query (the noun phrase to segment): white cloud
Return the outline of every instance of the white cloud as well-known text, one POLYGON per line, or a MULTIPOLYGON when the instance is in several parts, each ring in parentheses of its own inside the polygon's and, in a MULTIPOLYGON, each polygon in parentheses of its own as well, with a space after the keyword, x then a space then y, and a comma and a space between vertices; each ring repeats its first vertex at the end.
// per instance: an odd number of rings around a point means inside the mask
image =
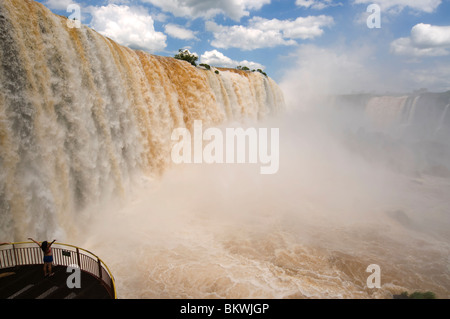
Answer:
POLYGON ((127 6, 130 2, 130 0, 107 0, 108 4, 118 4, 116 5, 127 4, 127 6))
POLYGON ((225 1, 203 0, 141 0, 144 2, 150 3, 155 6, 178 17, 199 18, 204 18, 208 19, 220 14, 226 15, 232 19, 237 20, 245 16, 249 16, 251 10, 260 10, 264 5, 269 4, 272 0, 229 0, 225 1))
POLYGON ((444 48, 434 48, 436 47, 423 48, 417 47, 411 40, 411 38, 401 38, 394 40, 391 44, 391 53, 398 55, 408 56, 415 57, 430 57, 445 56, 450 54, 448 50, 444 48))
POLYGON ((336 3, 335 1, 331 0, 296 0, 296 5, 300 7, 303 7, 308 9, 312 9, 321 10, 331 6, 335 6, 342 5, 342 3, 336 3))
POLYGON ((450 67, 447 63, 443 63, 425 67, 420 67, 416 69, 409 69, 402 72, 401 76, 409 81, 411 87, 420 88, 427 88, 432 91, 442 92, 450 90, 450 67))
POLYGON ((439 60, 427 61, 411 64, 398 63, 397 59, 375 59, 376 54, 379 50, 376 43, 367 42, 363 44, 350 47, 337 45, 325 48, 310 44, 303 44, 291 55, 290 59, 286 59, 285 65, 289 66, 286 70, 282 79, 279 83, 285 94, 286 102, 292 107, 304 107, 317 104, 310 104, 317 96, 331 94, 348 94, 361 92, 382 94, 386 92, 410 92, 415 89, 426 87, 432 91, 445 91, 450 89, 450 67, 448 62, 439 60))
POLYGON ((285 63, 290 66, 286 71, 280 84, 284 92, 287 103, 293 107, 297 107, 296 103, 305 102, 319 95, 352 93, 357 92, 384 91, 396 88, 395 84, 397 83, 391 74, 391 70, 385 70, 379 65, 374 64, 372 58, 377 48, 372 44, 363 45, 349 49, 346 47, 337 47, 323 48, 310 44, 303 44, 292 55, 292 60, 285 63))
POLYGON ((430 13, 435 11, 442 2, 442 0, 384 0, 380 0, 376 1, 372 0, 355 0, 354 2, 357 4, 370 4, 375 3, 380 5, 381 9, 390 12, 399 12, 408 7, 414 10, 419 11, 430 13))
POLYGON ((434 26, 427 24, 420 23, 414 26, 411 31, 411 39, 414 44, 419 47, 450 47, 450 26, 434 26))
POLYGON ((77 3, 71 0, 48 0, 43 3, 47 8, 55 10, 66 10, 70 4, 74 4, 77 3))
POLYGON ((252 50, 260 48, 273 47, 284 45, 293 45, 297 43, 292 40, 285 40, 279 31, 269 31, 265 32, 256 28, 240 26, 220 26, 209 20, 206 24, 206 30, 214 33, 214 39, 211 43, 211 45, 217 48, 227 49, 228 48, 239 48, 245 50, 252 50))
POLYGON ((258 63, 245 60, 243 61, 235 61, 216 50, 206 51, 201 57, 200 61, 203 63, 208 64, 212 66, 230 68, 234 68, 238 66, 246 66, 251 69, 259 69, 264 70, 265 68, 264 66, 258 63))
POLYGON ((125 46, 135 49, 140 49, 152 52, 163 50, 166 46, 166 35, 160 32, 155 31, 154 26, 154 22, 151 16, 142 8, 132 8, 126 5, 121 6, 110 4, 111 5, 100 7, 91 7, 91 11, 92 17, 91 26, 101 34, 125 46))
POLYGON ((450 55, 450 26, 434 26, 421 23, 416 25, 412 28, 410 37, 401 38, 394 40, 391 44, 391 54, 418 57, 424 57, 443 56, 450 55))
POLYGON ((269 20, 258 17, 253 18, 250 22, 252 27, 263 31, 269 31, 282 32, 283 38, 292 39, 311 39, 323 35, 323 27, 331 26, 334 22, 333 18, 325 15, 318 16, 300 17, 295 20, 281 20, 275 19, 269 20))
POLYGON ((197 32, 187 29, 184 27, 178 25, 172 24, 167 24, 165 27, 165 33, 166 33, 172 37, 175 38, 183 40, 192 40, 197 39, 196 34, 197 32))
POLYGON ((297 42, 293 39, 310 39, 323 35, 323 27, 331 26, 334 22, 332 17, 322 15, 318 16, 300 17, 295 20, 282 20, 274 19, 270 20, 258 17, 252 18, 249 22, 249 26, 247 27, 241 25, 231 26, 222 26, 210 21, 206 22, 206 27, 207 31, 213 32, 214 38, 211 44, 218 48, 239 48, 245 50, 251 50, 261 48, 274 47, 282 45, 295 45, 297 42))

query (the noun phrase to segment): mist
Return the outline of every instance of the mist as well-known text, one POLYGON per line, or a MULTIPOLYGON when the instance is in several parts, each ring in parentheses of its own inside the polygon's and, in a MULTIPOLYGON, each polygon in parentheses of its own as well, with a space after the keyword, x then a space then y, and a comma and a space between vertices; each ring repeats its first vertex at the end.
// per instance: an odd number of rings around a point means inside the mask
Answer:
POLYGON ((2 24, 0 52, 8 63, 2 66, 4 90, 0 90, 2 162, 0 200, 2 236, 18 242, 28 237, 49 238, 88 249, 102 258, 114 275, 119 298, 387 298, 404 291, 431 290, 440 298, 448 298, 450 287, 449 250, 450 154, 449 150, 450 104, 449 92, 435 95, 427 92, 407 95, 409 83, 371 61, 375 49, 369 44, 348 49, 324 50, 312 45, 301 45, 278 84, 260 73, 221 69, 211 72, 171 58, 150 55, 122 47, 88 28, 66 31, 66 18, 55 16, 42 6, 32 2, 8 1, 1 4, 8 17, 2 24), (175 164, 170 161, 171 133, 180 126, 191 127, 198 119, 224 130, 231 126, 279 129, 279 169, 275 175, 260 174, 261 164, 175 164), (367 288, 367 267, 374 264, 381 268, 381 288, 367 288), (284 104, 280 87, 288 106, 280 112, 284 104))
POLYGON ((430 290, 447 299, 450 285, 448 263, 450 182, 448 178, 423 173, 423 166, 407 143, 387 134, 363 130, 365 125, 353 111, 335 110, 324 100, 315 100, 317 109, 289 107, 285 114, 253 124, 258 127, 280 128, 280 168, 276 175, 260 175, 259 165, 246 164, 188 165, 173 166, 157 179, 143 178, 125 201, 101 207, 93 213, 87 213, 89 222, 84 231, 88 236, 74 237, 72 241, 98 252, 116 275, 119 297, 132 298, 389 298, 404 291, 430 290), (380 265, 382 272, 382 286, 379 290, 366 288, 367 267, 372 264, 380 265), (395 141, 395 147, 389 147, 389 141, 395 141))
POLYGON ((235 165, 173 165, 160 178, 143 180, 126 201, 102 208, 91 217, 86 233, 91 234, 86 238, 75 238, 105 257, 117 277, 119 297, 144 298, 389 298, 404 291, 430 290, 447 299, 450 286, 449 252, 450 232, 450 183, 447 129, 432 137, 409 133, 420 130, 424 123, 405 129, 391 128, 383 130, 373 126, 366 112, 368 96, 339 95, 339 92, 384 90, 390 83, 380 81, 381 74, 365 68, 361 56, 316 51, 314 47, 303 47, 311 59, 301 62, 285 74, 281 84, 288 106, 283 114, 254 123, 255 127, 280 128, 280 168, 276 175, 260 175, 258 165, 245 164, 235 165), (382 270, 381 289, 368 289, 366 268, 372 264, 378 264, 382 270))

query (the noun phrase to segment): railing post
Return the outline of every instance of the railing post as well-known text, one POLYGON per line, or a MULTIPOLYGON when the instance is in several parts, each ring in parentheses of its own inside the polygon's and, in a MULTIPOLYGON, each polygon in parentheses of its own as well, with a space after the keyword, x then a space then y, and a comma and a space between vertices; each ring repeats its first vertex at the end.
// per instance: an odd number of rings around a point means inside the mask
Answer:
POLYGON ((99 274, 99 278, 102 279, 102 268, 100 259, 98 257, 98 266, 99 274))
POLYGON ((15 265, 13 266, 17 267, 18 264, 17 259, 17 255, 15 250, 15 246, 16 245, 12 244, 13 248, 14 259, 15 265))
POLYGON ((82 269, 81 266, 80 255, 78 247, 77 249, 76 247, 77 261, 80 271, 82 269))

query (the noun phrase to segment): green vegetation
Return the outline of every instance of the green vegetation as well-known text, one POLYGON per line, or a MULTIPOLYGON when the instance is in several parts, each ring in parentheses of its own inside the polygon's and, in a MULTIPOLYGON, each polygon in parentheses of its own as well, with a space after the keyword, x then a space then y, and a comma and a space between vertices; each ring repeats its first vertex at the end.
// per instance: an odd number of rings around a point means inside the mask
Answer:
POLYGON ((409 295, 407 292, 402 292, 400 296, 403 298, 412 299, 436 299, 436 296, 432 291, 422 292, 417 291, 409 295))
POLYGON ((256 71, 262 74, 267 77, 267 74, 260 69, 257 69, 256 71))
MULTIPOLYGON (((175 59, 183 60, 188 62, 194 66, 197 66, 197 64, 198 56, 194 54, 190 53, 190 51, 186 49, 179 49, 179 53, 174 56, 175 59)), ((236 69, 238 70, 245 71, 258 72, 262 74, 267 77, 268 76, 265 72, 260 69, 255 70, 255 69, 251 70, 246 66, 237 66, 236 69)), ((203 67, 208 70, 211 70, 211 66, 207 64, 203 63, 202 63, 198 65, 198 66, 203 67)), ((220 74, 219 70, 214 70, 215 74, 220 74)))
MULTIPOLYGON (((236 69, 244 71, 249 71, 251 70, 248 67, 244 66, 237 66, 236 69)), ((250 71, 252 72, 258 72, 262 74, 267 77, 267 73, 266 73, 260 69, 255 70, 254 68, 253 70, 250 71)))
POLYGON ((194 66, 197 66, 196 61, 198 60, 198 56, 194 54, 190 53, 190 51, 186 49, 179 49, 179 53, 174 56, 175 59, 183 60, 188 62, 194 66))
POLYGON ((244 66, 237 66, 236 69, 244 71, 250 71, 250 69, 248 67, 244 66))
POLYGON ((211 69, 210 65, 206 64, 202 64, 204 63, 198 65, 204 67, 208 70, 212 70, 211 69))
POLYGON ((252 71, 253 72, 258 72, 262 74, 267 77, 267 73, 266 73, 260 69, 255 70, 254 68, 252 71))

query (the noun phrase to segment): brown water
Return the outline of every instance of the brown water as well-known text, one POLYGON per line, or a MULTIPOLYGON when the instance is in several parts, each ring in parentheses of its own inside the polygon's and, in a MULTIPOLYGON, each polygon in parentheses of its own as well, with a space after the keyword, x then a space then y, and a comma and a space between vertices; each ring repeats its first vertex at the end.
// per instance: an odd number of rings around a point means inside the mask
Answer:
POLYGON ((277 113, 284 108, 283 94, 276 82, 258 72, 231 71, 222 69, 209 71, 194 67, 186 62, 133 50, 119 45, 85 26, 72 29, 67 26, 67 19, 53 14, 41 4, 28 0, 0 0, 0 159, 0 229, 5 237, 19 241, 30 236, 62 238, 72 231, 71 226, 85 208, 113 197, 125 197, 136 175, 157 176, 171 166, 172 131, 177 128, 192 128, 194 121, 201 120, 205 127, 217 125, 230 121, 254 121, 277 113))
MULTIPOLYGON (((119 298, 388 298, 403 291, 430 290, 442 298, 448 298, 450 289, 449 250, 450 181, 442 176, 399 171, 381 164, 376 158, 385 158, 383 151, 373 158, 361 157, 361 145, 352 148, 321 119, 287 113, 277 120, 262 122, 284 108, 283 95, 274 81, 257 73, 246 73, 221 69, 219 74, 198 69, 174 59, 154 56, 122 47, 87 28, 67 29, 65 18, 53 15, 41 5, 29 0, 0 0, 0 54, 2 62, 0 76, 0 228, 3 241, 23 240, 28 237, 51 238, 83 247, 101 256, 115 275, 119 298), (199 165, 173 166, 170 161, 171 133, 177 127, 191 128, 194 120, 203 120, 205 124, 223 127, 231 122, 280 128, 281 153, 279 174, 267 176, 259 174, 259 165, 199 165), (367 267, 372 264, 381 266, 381 288, 366 288, 367 267)), ((369 109, 377 123, 389 117, 395 123, 404 102, 400 99, 380 98, 372 102, 369 109), (398 105, 394 113, 386 105, 398 105)), ((407 156, 402 164, 409 166, 407 156)))
POLYGON ((308 127, 305 120, 299 128, 281 127, 281 155, 280 172, 272 176, 259 175, 258 167, 250 165, 185 166, 173 168, 157 181, 147 180, 130 201, 120 208, 107 208, 95 217, 88 230, 89 238, 80 240, 103 256, 116 276, 120 298, 389 298, 404 291, 433 291, 441 298, 448 298, 450 289, 449 248, 450 230, 449 225, 450 183, 448 179, 426 175, 414 177, 394 172, 384 166, 370 163, 344 147, 336 138, 329 136, 321 125, 308 127), (373 263, 381 267, 381 288, 368 289, 366 268, 373 263))

